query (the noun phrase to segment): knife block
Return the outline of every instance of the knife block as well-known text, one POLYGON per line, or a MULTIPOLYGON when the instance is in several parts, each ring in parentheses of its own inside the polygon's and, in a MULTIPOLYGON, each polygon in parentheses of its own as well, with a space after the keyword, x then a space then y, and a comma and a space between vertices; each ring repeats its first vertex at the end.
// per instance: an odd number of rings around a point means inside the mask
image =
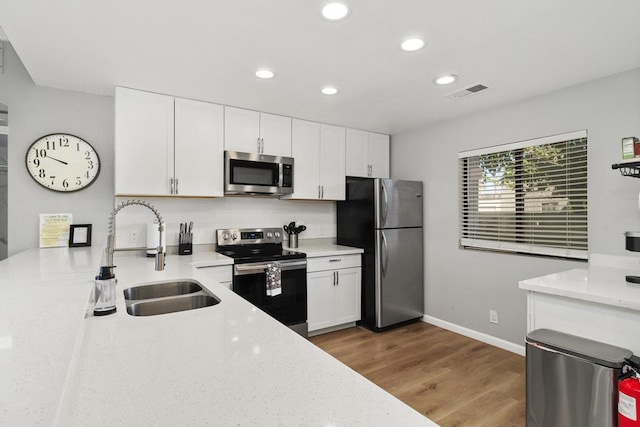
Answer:
POLYGON ((191 243, 180 243, 178 247, 178 254, 181 255, 191 255, 192 253, 192 248, 193 244, 191 243))

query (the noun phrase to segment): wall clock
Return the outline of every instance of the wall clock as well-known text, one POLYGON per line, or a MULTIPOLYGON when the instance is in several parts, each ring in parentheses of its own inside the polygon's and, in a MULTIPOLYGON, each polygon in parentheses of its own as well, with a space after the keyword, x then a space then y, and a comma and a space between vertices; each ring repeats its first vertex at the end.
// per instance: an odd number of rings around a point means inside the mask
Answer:
POLYGON ((93 183, 98 176, 100 169, 100 163, 98 155, 94 148, 82 138, 67 133, 58 133, 42 136, 32 143, 26 154, 26 166, 30 175, 37 183, 50 190, 61 192, 72 192, 84 189, 93 183))

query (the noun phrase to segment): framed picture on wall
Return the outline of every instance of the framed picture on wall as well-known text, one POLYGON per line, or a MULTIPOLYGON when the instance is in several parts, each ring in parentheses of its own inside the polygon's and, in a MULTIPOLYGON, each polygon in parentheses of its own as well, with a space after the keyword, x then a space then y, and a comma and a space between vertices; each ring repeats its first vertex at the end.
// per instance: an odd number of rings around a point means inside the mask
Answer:
POLYGON ((91 246, 91 236, 92 224, 70 224, 69 239, 69 247, 84 247, 91 246))

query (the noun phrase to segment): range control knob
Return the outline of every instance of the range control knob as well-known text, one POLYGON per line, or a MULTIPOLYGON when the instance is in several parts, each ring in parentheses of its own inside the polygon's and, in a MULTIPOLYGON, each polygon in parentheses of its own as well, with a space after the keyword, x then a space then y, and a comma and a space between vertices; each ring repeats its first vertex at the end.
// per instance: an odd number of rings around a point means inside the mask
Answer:
POLYGON ((267 238, 271 238, 273 237, 273 233, 271 232, 267 232, 267 238))
POLYGON ((280 237, 280 232, 276 231, 275 233, 275 237, 278 238, 280 237))
POLYGON ((222 236, 223 240, 229 240, 230 238, 230 234, 226 232, 222 234, 224 235, 222 236))
POLYGON ((237 240, 238 236, 236 233, 233 233, 232 236, 231 236, 234 241, 237 240))

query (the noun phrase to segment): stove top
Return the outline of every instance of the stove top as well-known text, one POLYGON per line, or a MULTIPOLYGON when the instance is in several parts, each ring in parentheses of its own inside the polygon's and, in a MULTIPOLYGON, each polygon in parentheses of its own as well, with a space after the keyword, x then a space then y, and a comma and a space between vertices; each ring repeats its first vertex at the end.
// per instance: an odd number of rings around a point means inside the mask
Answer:
POLYGON ((233 258, 235 264, 246 263, 302 259, 306 258, 306 254, 292 251, 282 248, 282 235, 283 233, 281 228, 263 228, 259 229, 229 229, 217 230, 217 241, 216 252, 233 258))

